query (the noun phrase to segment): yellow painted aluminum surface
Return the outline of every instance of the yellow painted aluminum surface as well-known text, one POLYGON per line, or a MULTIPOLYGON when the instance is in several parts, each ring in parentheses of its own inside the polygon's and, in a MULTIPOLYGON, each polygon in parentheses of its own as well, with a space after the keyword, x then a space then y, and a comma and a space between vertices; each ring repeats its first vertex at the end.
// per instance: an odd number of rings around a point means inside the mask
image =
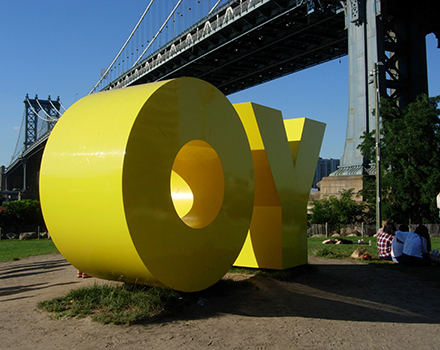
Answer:
POLYGON ((303 118, 284 120, 280 111, 252 103, 242 103, 234 105, 243 123, 250 142, 253 158, 255 173, 255 197, 252 221, 246 241, 242 250, 234 265, 247 267, 277 269, 284 269, 307 263, 307 204, 323 136, 325 124, 303 118))
POLYGON ((218 90, 209 84, 193 78, 181 78, 90 95, 79 101, 66 111, 54 128, 45 148, 40 173, 40 196, 46 224, 57 247, 67 260, 80 270, 99 278, 163 286, 184 291, 197 291, 208 287, 218 281, 229 269, 238 255, 245 240, 252 214, 254 195, 254 181, 252 157, 245 131, 232 105, 218 90))

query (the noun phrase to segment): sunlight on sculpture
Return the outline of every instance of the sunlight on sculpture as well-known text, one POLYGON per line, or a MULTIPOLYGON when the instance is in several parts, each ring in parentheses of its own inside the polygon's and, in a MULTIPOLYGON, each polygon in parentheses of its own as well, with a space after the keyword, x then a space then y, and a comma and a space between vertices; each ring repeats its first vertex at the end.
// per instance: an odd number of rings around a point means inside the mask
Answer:
POLYGON ((194 140, 189 142, 180 150, 175 159, 172 170, 171 183, 171 194, 176 211, 179 216, 189 227, 196 228, 202 228, 208 226, 217 216, 222 205, 225 186, 222 164, 215 150, 206 142, 198 140, 194 140))
POLYGON ((234 265, 244 267, 278 269, 284 269, 307 263, 307 204, 324 132, 325 124, 303 118, 283 120, 281 112, 277 110, 251 103, 234 104, 247 133, 252 152, 255 172, 255 199, 252 219, 248 235, 244 246, 237 260, 234 265))
POLYGON ((162 286, 184 291, 197 291, 208 287, 216 282, 229 270, 239 253, 245 239, 250 222, 254 192, 252 156, 244 129, 233 107, 223 94, 211 85, 200 80, 189 78, 173 80, 89 95, 70 107, 55 127, 46 146, 41 166, 40 189, 42 208, 48 229, 58 249, 71 264, 82 271, 99 278, 162 286), (176 195, 181 187, 181 193, 190 193, 186 187, 191 186, 194 197, 191 209, 182 209, 176 195))
POLYGON ((220 91, 206 82, 191 77, 165 81, 89 95, 69 108, 55 126, 45 148, 40 171, 40 196, 44 218, 56 246, 68 261, 78 269, 98 278, 161 286, 188 292, 202 290, 216 283, 233 265, 281 269, 307 263, 306 230, 306 206, 324 129, 323 124, 304 119, 283 121, 279 111, 253 104, 239 104, 234 107, 220 91))

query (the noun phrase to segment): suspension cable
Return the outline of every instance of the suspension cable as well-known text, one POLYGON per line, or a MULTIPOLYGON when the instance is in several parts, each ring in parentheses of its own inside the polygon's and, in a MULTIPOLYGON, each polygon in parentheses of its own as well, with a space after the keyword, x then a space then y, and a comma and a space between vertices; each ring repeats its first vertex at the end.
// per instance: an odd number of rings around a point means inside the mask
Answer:
POLYGON ((38 99, 35 99, 40 108, 44 113, 50 120, 47 121, 55 121, 58 120, 49 114, 47 112, 41 105, 38 99))
POLYGON ((140 61, 146 52, 158 36, 162 31, 165 26, 169 20, 175 12, 182 1, 183 0, 179 0, 178 2, 172 11, 162 25, 151 41, 147 46, 142 53, 138 58, 134 64, 133 63, 132 68, 140 61))
POLYGON ((14 151, 12 157, 11 155, 11 159, 10 163, 11 165, 14 159, 17 155, 17 151, 19 142, 20 140, 20 136, 22 132, 24 120, 25 119, 26 109, 25 111, 24 109, 23 114, 20 127, 18 136, 14 151))
MULTIPOLYGON (((34 114, 39 118, 44 121, 51 122, 56 121, 50 116, 51 119, 46 119, 40 116, 35 110, 31 104, 28 98, 27 100, 26 98, 26 102, 27 101, 29 106, 34 114)), ((44 110, 43 111, 47 114, 44 110)), ((38 100, 37 101, 38 103, 38 100)), ((40 106, 41 108, 41 105, 40 106)))
POLYGON ((105 72, 89 93, 90 94, 94 91, 108 73, 113 65, 119 57, 136 31, 145 16, 150 8, 154 0, 151 0, 149 4, 139 20, 135 27, 126 41, 114 59, 105 72))
POLYGON ((63 105, 61 102, 62 101, 59 101, 60 105, 64 110, 65 112, 67 110, 63 105))
POLYGON ((218 0, 216 3, 208 13, 208 15, 211 14, 211 13, 218 5, 221 1, 222 0, 218 0))
MULTIPOLYGON (((151 0, 149 4, 143 14, 130 35, 114 59, 105 72, 89 93, 89 94, 93 93, 106 76, 111 69, 114 63, 116 62, 134 34, 145 16, 150 8, 154 1, 155 0, 151 0)), ((157 32, 147 46, 131 67, 132 69, 139 62, 154 42, 175 12, 180 5, 183 0, 179 0, 178 2, 157 32)), ((222 0, 217 0, 217 1, 208 13, 208 14, 212 13, 222 0)))
POLYGON ((57 109, 54 105, 50 99, 49 101, 54 110, 58 113, 59 117, 57 118, 61 117, 62 113, 61 114, 60 110, 57 109))

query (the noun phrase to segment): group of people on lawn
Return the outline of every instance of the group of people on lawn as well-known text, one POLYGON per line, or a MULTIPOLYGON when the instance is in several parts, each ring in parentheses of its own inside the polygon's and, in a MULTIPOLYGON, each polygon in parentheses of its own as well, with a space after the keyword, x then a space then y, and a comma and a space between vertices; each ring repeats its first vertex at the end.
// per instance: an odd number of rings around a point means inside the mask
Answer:
POLYGON ((410 232, 408 225, 400 225, 397 231, 395 224, 389 221, 384 221, 383 226, 379 231, 377 235, 377 248, 380 259, 385 260, 392 261, 396 263, 413 266, 428 266, 433 263, 440 264, 439 254, 438 250, 431 251, 431 241, 427 227, 423 225, 419 225, 414 232, 410 232))

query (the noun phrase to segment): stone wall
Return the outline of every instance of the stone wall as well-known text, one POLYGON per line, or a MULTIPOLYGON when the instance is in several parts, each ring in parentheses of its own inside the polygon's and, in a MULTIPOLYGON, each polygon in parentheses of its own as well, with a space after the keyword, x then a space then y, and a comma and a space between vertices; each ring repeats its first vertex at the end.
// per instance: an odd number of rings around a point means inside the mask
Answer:
MULTIPOLYGON (((320 189, 321 190, 313 194, 313 199, 319 200, 325 196, 329 196, 333 195, 339 198, 342 190, 354 189, 354 193, 357 193, 364 188, 363 187, 364 178, 371 175, 349 175, 345 176, 331 176, 325 177, 317 184, 320 189)), ((357 201, 361 201, 364 199, 361 197, 356 197, 352 199, 354 199, 357 201)))

